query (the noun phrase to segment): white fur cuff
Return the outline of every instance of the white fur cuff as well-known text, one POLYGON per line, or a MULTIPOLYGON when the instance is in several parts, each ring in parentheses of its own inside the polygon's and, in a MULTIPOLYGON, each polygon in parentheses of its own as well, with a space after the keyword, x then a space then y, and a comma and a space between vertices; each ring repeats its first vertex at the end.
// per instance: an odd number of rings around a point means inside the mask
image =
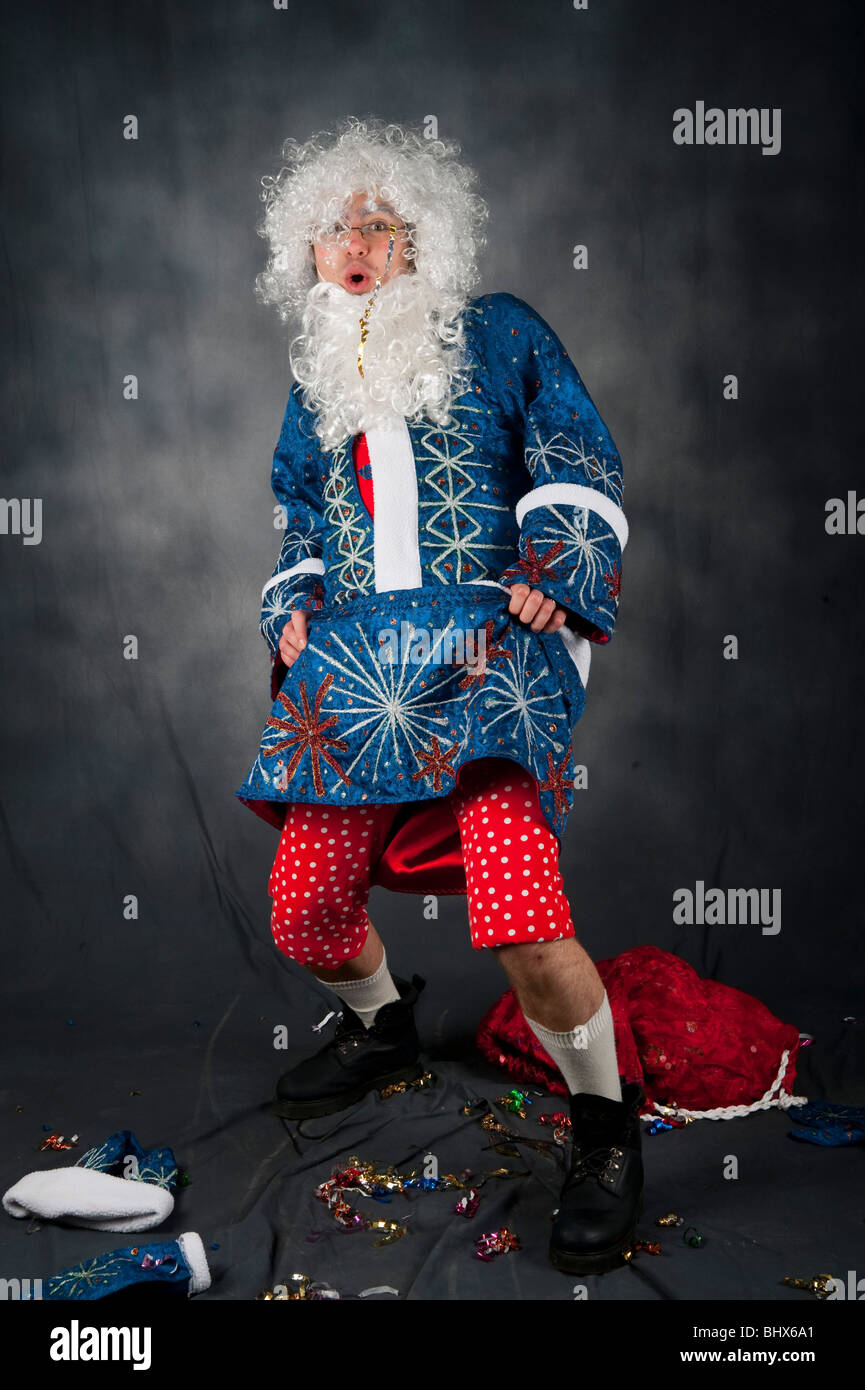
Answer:
POLYGON ((191 1296, 207 1289, 211 1284, 211 1276, 202 1240, 198 1232, 188 1232, 178 1236, 178 1244, 191 1272, 190 1282, 187 1293, 191 1296))
POLYGON ((163 1223, 174 1209, 173 1193, 152 1183, 121 1178, 92 1169, 73 1166, 64 1168, 33 1172, 25 1176, 5 1193, 2 1206, 12 1216, 64 1222, 70 1225, 114 1232, 136 1232, 148 1230, 163 1223))

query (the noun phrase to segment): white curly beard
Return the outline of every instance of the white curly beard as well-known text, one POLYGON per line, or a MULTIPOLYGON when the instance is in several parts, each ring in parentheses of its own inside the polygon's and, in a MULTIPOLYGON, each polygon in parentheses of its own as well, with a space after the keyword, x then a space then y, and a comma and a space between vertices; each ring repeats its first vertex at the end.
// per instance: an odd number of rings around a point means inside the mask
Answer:
POLYGON ((317 417, 317 433, 327 451, 374 425, 392 422, 395 414, 412 420, 425 415, 438 424, 448 423, 452 400, 466 385, 462 324, 452 325, 462 305, 452 294, 444 295, 417 272, 405 272, 382 284, 371 310, 363 358, 364 378, 358 372, 357 359, 361 333, 360 320, 368 304, 369 295, 353 295, 336 283, 322 281, 310 288, 303 315, 303 332, 292 342, 291 365, 295 378, 304 391, 304 403, 317 417), (442 324, 443 339, 435 324, 442 324))

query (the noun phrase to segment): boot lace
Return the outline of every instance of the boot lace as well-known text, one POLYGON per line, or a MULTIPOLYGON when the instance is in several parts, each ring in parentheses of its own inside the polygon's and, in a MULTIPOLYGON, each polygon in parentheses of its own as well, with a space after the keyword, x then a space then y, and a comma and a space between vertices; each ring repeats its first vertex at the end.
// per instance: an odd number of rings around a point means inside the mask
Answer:
POLYGON ((348 1019, 341 1010, 337 1017, 337 1023, 331 1043, 340 1054, 345 1055, 362 1045, 369 1035, 363 1024, 348 1019))
POLYGON ((336 1018, 336 1023, 333 1035, 327 1047, 333 1047, 339 1052, 344 1055, 358 1047, 364 1039, 366 1032, 363 1026, 349 1020, 343 1010, 332 1010, 317 1024, 312 1026, 313 1031, 318 1033, 329 1023, 331 1019, 336 1018))
POLYGON ((575 1153, 565 1184, 568 1187, 589 1177, 600 1178, 604 1177, 613 1178, 621 1166, 624 1151, 621 1147, 608 1145, 599 1146, 587 1152, 575 1153))

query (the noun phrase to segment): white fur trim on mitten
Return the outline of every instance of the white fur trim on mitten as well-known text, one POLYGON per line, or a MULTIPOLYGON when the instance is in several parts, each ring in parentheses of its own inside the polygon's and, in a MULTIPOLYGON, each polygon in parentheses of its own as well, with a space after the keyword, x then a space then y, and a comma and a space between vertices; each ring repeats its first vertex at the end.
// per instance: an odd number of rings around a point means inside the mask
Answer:
POLYGON ((209 1288, 211 1284, 211 1276, 201 1236, 196 1232, 187 1232, 179 1236, 177 1242, 187 1265, 190 1270, 190 1282, 187 1292, 188 1296, 192 1296, 209 1288))
POLYGON ((122 1232, 144 1231, 160 1225, 174 1210, 174 1195, 153 1183, 125 1179, 92 1169, 72 1166, 64 1168, 33 1172, 25 1176, 5 1193, 2 1206, 12 1216, 64 1222, 71 1225, 99 1230, 122 1232))

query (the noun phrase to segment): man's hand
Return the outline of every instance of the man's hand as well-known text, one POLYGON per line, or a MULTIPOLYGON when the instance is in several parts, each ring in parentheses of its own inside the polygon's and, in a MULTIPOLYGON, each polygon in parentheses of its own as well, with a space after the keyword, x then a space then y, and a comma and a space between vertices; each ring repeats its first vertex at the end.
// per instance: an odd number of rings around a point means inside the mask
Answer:
MULTIPOLYGON (((532 631, 550 633, 556 632, 566 621, 566 611, 557 605, 553 599, 544 595, 541 590, 522 584, 510 586, 511 597, 508 611, 522 622, 530 626, 532 631)), ((297 610, 292 613, 290 621, 284 626, 279 643, 279 654, 288 669, 296 660, 306 646, 308 617, 305 611, 297 610)))
POLYGON ((566 610, 556 605, 555 600, 544 595, 541 590, 522 584, 510 586, 511 599, 508 611, 519 618, 521 622, 529 624, 533 632, 554 633, 564 624, 567 616, 566 610))
POLYGON ((307 624, 308 620, 306 612, 296 609, 291 615, 291 619, 283 628, 279 643, 279 654, 286 667, 291 667, 306 646, 307 624))

